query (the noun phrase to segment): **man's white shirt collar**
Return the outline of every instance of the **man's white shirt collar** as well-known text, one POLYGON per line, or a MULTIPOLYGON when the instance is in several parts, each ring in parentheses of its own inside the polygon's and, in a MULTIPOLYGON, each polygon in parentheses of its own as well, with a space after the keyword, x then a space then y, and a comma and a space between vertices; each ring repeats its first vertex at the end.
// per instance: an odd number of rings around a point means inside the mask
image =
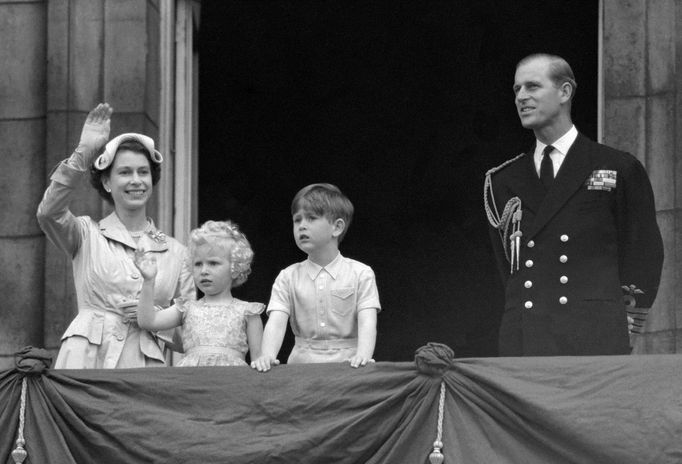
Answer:
MULTIPOLYGON (((564 159, 570 148, 578 137, 578 132, 574 124, 570 129, 561 137, 551 145, 555 148, 550 155, 554 166, 555 178, 564 159)), ((536 172, 539 174, 544 148, 548 145, 536 139, 536 145, 534 153, 534 161, 536 172)))

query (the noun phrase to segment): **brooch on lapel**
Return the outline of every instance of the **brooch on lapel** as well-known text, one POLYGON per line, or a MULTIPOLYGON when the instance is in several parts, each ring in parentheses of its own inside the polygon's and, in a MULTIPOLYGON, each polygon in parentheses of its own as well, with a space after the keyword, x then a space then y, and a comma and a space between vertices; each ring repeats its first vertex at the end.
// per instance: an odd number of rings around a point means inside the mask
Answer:
POLYGON ((153 231, 151 230, 147 232, 151 239, 158 243, 163 244, 161 243, 166 243, 166 235, 162 232, 159 230, 153 231))
POLYGON ((588 190, 597 190, 610 191, 616 187, 617 181, 617 171, 613 170, 594 170, 590 176, 585 182, 585 184, 588 190))

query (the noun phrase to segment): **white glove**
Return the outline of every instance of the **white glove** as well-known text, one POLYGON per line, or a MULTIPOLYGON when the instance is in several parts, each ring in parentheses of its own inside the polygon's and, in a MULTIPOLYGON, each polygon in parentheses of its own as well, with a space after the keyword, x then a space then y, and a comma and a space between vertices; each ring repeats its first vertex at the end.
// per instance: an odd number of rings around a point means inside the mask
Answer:
POLYGON ((109 139, 110 127, 110 121, 113 110, 108 103, 100 103, 94 109, 90 111, 83 126, 80 140, 78 146, 67 162, 78 170, 84 171, 88 170, 94 158, 98 154, 109 139))

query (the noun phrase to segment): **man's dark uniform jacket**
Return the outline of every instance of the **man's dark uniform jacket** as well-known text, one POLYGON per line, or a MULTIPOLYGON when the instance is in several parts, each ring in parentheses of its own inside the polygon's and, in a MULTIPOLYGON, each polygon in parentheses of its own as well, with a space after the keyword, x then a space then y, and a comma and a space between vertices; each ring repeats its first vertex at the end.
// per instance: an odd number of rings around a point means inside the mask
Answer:
POLYGON ((494 208, 501 214, 510 198, 519 197, 522 213, 517 226, 521 233, 513 271, 502 241, 509 243, 510 228, 505 237, 504 227, 490 229, 493 246, 506 290, 506 303, 500 329, 500 356, 533 356, 626 354, 630 352, 628 331, 622 286, 635 286, 644 293, 637 295, 637 307, 648 308, 654 301, 659 284, 663 258, 662 240, 656 220, 653 193, 647 174, 640 162, 631 155, 594 142, 579 134, 566 156, 550 188, 546 191, 535 170, 532 151, 489 172, 486 182, 488 211, 494 208))

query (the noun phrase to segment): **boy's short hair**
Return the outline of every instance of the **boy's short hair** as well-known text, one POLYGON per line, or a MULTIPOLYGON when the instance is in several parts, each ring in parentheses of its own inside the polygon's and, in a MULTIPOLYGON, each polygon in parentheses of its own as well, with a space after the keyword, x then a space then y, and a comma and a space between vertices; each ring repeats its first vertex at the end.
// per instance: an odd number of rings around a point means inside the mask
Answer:
POLYGON ((246 237, 239 229, 237 225, 231 221, 214 221, 208 220, 202 226, 191 231, 189 245, 189 251, 190 259, 193 260, 195 251, 199 246, 206 244, 218 247, 227 253, 229 257, 233 276, 232 287, 236 287, 244 283, 247 279, 251 271, 251 265, 254 255, 254 253, 249 242, 246 237))
POLYGON ((343 194, 339 188, 334 185, 327 183, 315 183, 307 186, 301 189, 295 196, 291 205, 291 212, 292 216, 299 210, 309 211, 333 221, 339 218, 343 219, 345 223, 345 227, 339 238, 339 244, 348 230, 352 220, 354 208, 350 200, 343 194))

